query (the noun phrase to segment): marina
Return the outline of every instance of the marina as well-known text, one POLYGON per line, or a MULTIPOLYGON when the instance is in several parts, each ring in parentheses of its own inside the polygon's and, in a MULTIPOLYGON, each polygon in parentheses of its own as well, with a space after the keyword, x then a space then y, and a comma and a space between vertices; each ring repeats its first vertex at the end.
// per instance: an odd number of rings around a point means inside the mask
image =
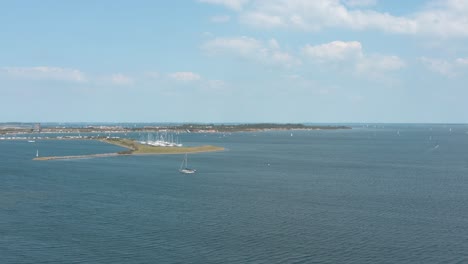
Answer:
MULTIPOLYGON (((96 140, 78 140, 0 141, 0 164, 2 179, 0 187, 0 217, 4 231, 0 239, 1 260, 6 263, 89 263, 172 263, 174 259, 184 263, 247 263, 252 262, 287 263, 299 257, 300 263, 347 263, 351 253, 337 248, 350 247, 353 255, 366 256, 361 263, 419 263, 422 255, 428 263, 463 263, 467 249, 465 239, 468 235, 466 228, 467 173, 465 150, 468 146, 466 125, 452 126, 452 132, 440 125, 423 126, 413 125, 385 125, 385 126, 332 131, 295 131, 292 138, 289 131, 275 131, 234 133, 230 135, 193 133, 183 135, 184 146, 222 145, 227 151, 188 154, 188 167, 196 170, 195 175, 178 172, 186 152, 170 155, 116 155, 127 148, 96 140), (32 161, 38 149, 39 157, 56 156, 71 158, 46 161, 32 161), (96 153, 97 158, 85 158, 96 153)), ((182 148, 169 147, 173 152, 182 148)))

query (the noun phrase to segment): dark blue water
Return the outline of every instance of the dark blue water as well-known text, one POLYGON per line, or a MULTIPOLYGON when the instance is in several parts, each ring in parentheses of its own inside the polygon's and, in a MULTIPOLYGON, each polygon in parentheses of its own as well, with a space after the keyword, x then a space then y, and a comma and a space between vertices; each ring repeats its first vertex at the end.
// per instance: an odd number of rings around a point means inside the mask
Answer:
POLYGON ((189 155, 189 165, 199 170, 196 175, 181 175, 177 171, 183 156, 136 156, 60 161, 31 161, 38 148, 42 155, 70 155, 119 151, 118 147, 91 141, 39 141, 35 143, 16 141, 0 141, 0 263, 468 263, 468 125, 385 125, 376 127, 356 127, 352 130, 324 131, 276 132, 221 134, 180 134, 182 141, 189 144, 214 144, 229 148, 226 152, 189 155))

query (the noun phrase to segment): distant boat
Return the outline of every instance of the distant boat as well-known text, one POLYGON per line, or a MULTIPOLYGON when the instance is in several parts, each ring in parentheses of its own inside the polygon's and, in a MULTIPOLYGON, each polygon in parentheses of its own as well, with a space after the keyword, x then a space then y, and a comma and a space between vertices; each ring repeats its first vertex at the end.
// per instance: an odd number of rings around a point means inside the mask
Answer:
POLYGON ((36 141, 34 140, 28 140, 29 143, 34 143, 36 141))
POLYGON ((36 153, 36 157, 39 157, 39 153, 37 149, 36 153))
POLYGON ((187 161, 187 154, 185 154, 184 159, 182 162, 181 167, 180 165, 179 172, 181 173, 188 174, 192 174, 196 172, 196 170, 191 168, 188 168, 187 161))

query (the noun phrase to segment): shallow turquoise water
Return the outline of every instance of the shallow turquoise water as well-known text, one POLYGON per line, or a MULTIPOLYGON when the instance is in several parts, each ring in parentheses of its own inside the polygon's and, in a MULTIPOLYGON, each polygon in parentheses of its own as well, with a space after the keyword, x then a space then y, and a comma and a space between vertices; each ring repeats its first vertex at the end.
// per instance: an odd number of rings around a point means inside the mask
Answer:
POLYGON ((229 149, 225 152, 189 155, 189 164, 199 171, 194 175, 182 175, 176 172, 183 156, 139 156, 39 162, 30 160, 39 148, 41 155, 70 155, 119 151, 119 147, 91 141, 39 141, 35 143, 16 141, 0 141, 0 263, 464 263, 468 260, 468 125, 385 125, 385 127, 356 127, 352 130, 328 131, 294 131, 292 138, 289 132, 236 133, 231 135, 213 134, 193 134, 179 135, 185 144, 219 144, 229 149))

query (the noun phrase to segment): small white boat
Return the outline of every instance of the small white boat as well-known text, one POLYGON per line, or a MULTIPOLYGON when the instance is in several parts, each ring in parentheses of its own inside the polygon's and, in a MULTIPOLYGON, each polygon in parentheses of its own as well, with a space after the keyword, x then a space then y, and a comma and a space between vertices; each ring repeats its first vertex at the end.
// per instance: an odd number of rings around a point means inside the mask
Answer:
POLYGON ((188 167, 187 164, 187 154, 185 154, 184 159, 182 162, 181 167, 180 165, 179 171, 180 173, 189 174, 193 174, 197 171, 196 170, 188 167))
POLYGON ((36 141, 34 140, 28 140, 29 143, 34 143, 36 141))

